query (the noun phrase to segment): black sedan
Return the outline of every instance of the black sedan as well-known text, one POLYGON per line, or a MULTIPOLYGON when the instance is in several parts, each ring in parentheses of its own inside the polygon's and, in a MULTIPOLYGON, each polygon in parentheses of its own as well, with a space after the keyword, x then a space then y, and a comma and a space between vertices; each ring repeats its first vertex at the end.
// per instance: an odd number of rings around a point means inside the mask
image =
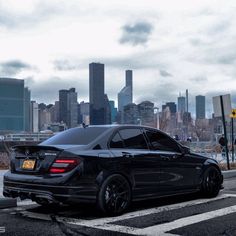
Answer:
POLYGON ((73 128, 60 133, 35 146, 14 146, 11 156, 11 169, 4 175, 4 187, 3 194, 7 197, 19 197, 23 199, 28 198, 42 205, 52 204, 84 202, 96 203, 99 209, 110 215, 122 214, 129 206, 132 201, 140 200, 193 192, 200 192, 206 197, 215 197, 219 193, 223 180, 221 172, 216 161, 190 152, 189 148, 183 146, 161 131, 148 127, 128 125, 119 126, 106 125, 73 128))

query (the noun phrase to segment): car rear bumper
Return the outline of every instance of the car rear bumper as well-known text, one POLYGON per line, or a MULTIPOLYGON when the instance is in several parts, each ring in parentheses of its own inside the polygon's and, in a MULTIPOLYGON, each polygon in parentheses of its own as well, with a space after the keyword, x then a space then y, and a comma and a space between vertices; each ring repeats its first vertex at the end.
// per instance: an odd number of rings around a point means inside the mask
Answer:
POLYGON ((44 199, 50 202, 61 202, 65 203, 80 202, 89 202, 93 203, 96 202, 96 198, 98 190, 98 186, 95 184, 84 183, 73 185, 66 185, 65 183, 59 184, 61 183, 55 183, 51 184, 45 183, 42 179, 41 184, 39 180, 37 182, 31 181, 26 181, 23 177, 21 181, 19 178, 14 179, 15 174, 6 173, 8 174, 4 178, 3 195, 6 197, 10 197, 14 198, 19 197, 22 199, 30 199, 34 201, 38 199, 44 199))

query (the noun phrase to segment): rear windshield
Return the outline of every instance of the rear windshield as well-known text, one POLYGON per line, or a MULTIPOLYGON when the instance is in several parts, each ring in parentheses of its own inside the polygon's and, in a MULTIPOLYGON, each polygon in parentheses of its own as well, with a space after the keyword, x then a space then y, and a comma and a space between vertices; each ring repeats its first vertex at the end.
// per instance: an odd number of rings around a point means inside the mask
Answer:
POLYGON ((109 128, 101 127, 88 127, 86 128, 72 128, 57 134, 41 143, 41 145, 86 145, 90 143, 100 135, 108 129, 109 128))

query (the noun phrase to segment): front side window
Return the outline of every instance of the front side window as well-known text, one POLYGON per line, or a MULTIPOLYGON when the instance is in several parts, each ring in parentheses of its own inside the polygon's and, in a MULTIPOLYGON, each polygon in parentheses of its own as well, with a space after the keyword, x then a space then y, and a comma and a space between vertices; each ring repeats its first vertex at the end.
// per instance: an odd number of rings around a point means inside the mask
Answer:
POLYGON ((145 139, 143 134, 140 129, 123 129, 119 131, 120 135, 124 142, 125 148, 130 149, 148 149, 148 147, 145 139))
POLYGON ((156 150, 167 151, 180 152, 180 149, 177 143, 169 137, 166 135, 162 133, 157 131, 148 130, 147 129, 146 134, 153 149, 156 150))

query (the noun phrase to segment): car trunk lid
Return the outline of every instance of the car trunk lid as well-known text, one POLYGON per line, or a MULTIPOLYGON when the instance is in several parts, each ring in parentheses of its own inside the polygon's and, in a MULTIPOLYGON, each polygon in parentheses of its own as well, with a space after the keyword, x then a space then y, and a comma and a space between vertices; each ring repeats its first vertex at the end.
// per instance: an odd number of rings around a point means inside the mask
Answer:
POLYGON ((32 145, 25 145, 21 146, 15 146, 12 148, 13 150, 11 154, 11 171, 16 173, 29 174, 43 174, 48 173, 48 171, 53 162, 64 149, 57 147, 50 146, 32 145))

